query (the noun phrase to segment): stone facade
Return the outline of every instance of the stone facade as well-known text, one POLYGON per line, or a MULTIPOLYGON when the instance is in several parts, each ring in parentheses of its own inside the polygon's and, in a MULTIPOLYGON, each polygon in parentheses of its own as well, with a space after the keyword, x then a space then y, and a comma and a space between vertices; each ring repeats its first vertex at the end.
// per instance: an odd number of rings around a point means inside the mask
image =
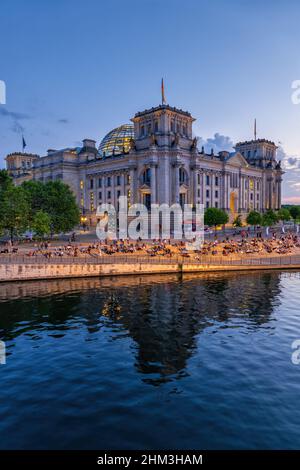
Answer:
POLYGON ((21 153, 10 154, 6 158, 7 168, 17 185, 28 179, 44 181, 60 179, 70 185, 84 214, 93 221, 97 205, 101 203, 111 203, 117 205, 117 198, 122 195, 128 196, 130 204, 138 202, 148 206, 152 203, 204 204, 204 208, 215 207, 225 209, 230 215, 231 220, 239 214, 243 217, 251 210, 265 211, 269 209, 278 210, 281 206, 281 187, 283 171, 276 159, 276 144, 265 139, 258 139, 237 143, 234 152, 205 153, 204 148, 198 150, 197 139, 193 138, 192 127, 194 119, 189 113, 165 104, 137 113, 131 120, 133 124, 133 137, 128 148, 128 138, 125 146, 109 155, 97 150, 95 140, 84 139, 82 147, 57 150, 48 150, 48 154, 43 157, 21 153))

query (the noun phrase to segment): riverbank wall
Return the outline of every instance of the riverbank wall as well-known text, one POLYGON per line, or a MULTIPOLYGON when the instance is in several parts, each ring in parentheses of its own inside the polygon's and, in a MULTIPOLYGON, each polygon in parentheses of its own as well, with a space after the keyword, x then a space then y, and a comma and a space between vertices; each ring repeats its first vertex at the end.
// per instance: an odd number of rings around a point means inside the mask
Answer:
POLYGON ((34 261, 18 262, 9 261, 11 262, 0 263, 0 282, 53 279, 77 278, 111 276, 121 276, 148 274, 158 274, 169 273, 178 274, 182 273, 243 271, 247 271, 269 269, 300 269, 300 257, 280 257, 253 259, 233 260, 227 260, 208 262, 201 262, 161 260, 152 260, 148 262, 144 260, 139 261, 135 260, 113 261, 101 263, 99 262, 69 262, 65 260, 41 262, 34 261))

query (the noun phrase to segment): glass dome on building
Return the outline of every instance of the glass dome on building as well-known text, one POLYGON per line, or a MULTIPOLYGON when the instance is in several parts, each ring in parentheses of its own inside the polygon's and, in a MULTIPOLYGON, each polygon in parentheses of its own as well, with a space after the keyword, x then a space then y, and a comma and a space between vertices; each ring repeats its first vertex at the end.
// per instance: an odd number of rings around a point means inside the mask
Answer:
POLYGON ((132 124, 125 124, 116 128, 111 131, 104 137, 99 146, 99 154, 104 158, 112 155, 116 155, 124 153, 129 151, 131 141, 134 137, 134 128, 132 124))

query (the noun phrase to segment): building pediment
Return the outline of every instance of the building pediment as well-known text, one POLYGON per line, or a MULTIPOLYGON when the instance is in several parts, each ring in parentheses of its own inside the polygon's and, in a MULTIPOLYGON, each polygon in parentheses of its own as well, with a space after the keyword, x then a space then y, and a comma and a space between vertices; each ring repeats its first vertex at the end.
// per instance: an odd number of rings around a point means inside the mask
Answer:
POLYGON ((244 157, 240 152, 237 152, 230 154, 231 155, 227 158, 226 163, 227 163, 234 166, 241 167, 248 167, 249 165, 247 161, 244 157))

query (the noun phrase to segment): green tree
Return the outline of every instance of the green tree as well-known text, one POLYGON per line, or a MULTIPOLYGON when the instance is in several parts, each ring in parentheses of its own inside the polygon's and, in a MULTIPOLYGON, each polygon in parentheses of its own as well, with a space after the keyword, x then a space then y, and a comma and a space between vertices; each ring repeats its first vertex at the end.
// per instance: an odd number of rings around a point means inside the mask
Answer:
POLYGON ((275 224, 278 220, 278 218, 276 214, 273 210, 269 210, 263 214, 262 219, 262 225, 265 226, 271 226, 275 224))
POLYGON ((11 178, 6 170, 0 170, 0 195, 1 193, 1 192, 7 190, 8 188, 13 186, 12 178, 11 178))
POLYGON ((45 235, 49 235, 51 230, 51 220, 49 215, 43 211, 39 210, 34 214, 31 226, 32 229, 38 237, 42 237, 45 235))
POLYGON ((277 216, 278 220, 282 221, 286 221, 290 220, 291 216, 290 212, 289 210, 285 208, 281 208, 277 213, 277 216))
POLYGON ((248 225, 255 226, 260 225, 262 222, 262 217, 260 213, 256 211, 250 211, 248 215, 247 216, 246 221, 248 225))
POLYGON ((53 233, 66 232, 71 230, 79 223, 80 217, 80 212, 74 195, 69 186, 58 180, 59 181, 50 182, 46 183, 45 187, 47 204, 44 210, 50 215, 51 221, 51 225, 53 233))
POLYGON ((205 210, 204 219, 204 224, 209 226, 210 227, 215 226, 215 230, 218 225, 223 225, 227 223, 228 221, 228 214, 224 211, 222 209, 214 208, 209 208, 205 210))
POLYGON ((28 226, 28 222, 29 206, 26 196, 22 187, 9 186, 7 189, 1 192, 0 205, 0 225, 2 230, 6 230, 9 232, 12 243, 14 236, 22 234, 28 226))
POLYGON ((79 222, 80 212, 74 195, 69 186, 58 180, 45 183, 47 184, 35 181, 26 182, 22 185, 26 193, 26 197, 30 207, 30 214, 29 218, 32 225, 34 217, 38 211, 42 211, 50 216, 50 225, 52 233, 66 232, 72 230, 79 222))
POLYGON ((292 218, 295 220, 300 219, 300 206, 291 206, 293 207, 289 207, 289 209, 288 209, 292 218))
POLYGON ((46 186, 44 183, 37 181, 31 180, 23 183, 22 186, 24 188, 29 205, 30 205, 31 219, 37 211, 43 210, 46 208, 47 202, 46 186))
POLYGON ((241 215, 238 215, 234 220, 232 225, 237 228, 241 227, 243 226, 241 218, 241 215))

